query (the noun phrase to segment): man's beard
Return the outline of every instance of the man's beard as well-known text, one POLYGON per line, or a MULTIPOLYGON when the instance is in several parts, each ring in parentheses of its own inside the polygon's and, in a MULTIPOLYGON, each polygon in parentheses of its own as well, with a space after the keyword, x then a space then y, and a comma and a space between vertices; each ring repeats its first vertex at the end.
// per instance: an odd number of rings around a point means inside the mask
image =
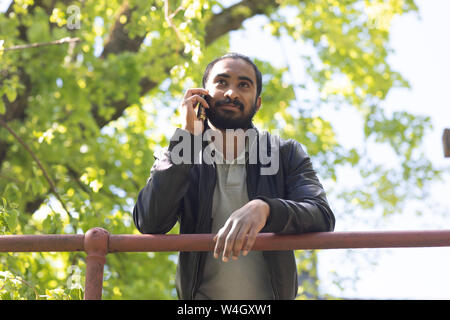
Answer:
POLYGON ((208 119, 216 128, 224 130, 225 129, 246 129, 250 128, 252 124, 252 120, 257 111, 256 100, 255 101, 248 113, 243 112, 245 106, 239 101, 228 99, 217 101, 212 107, 210 103, 210 108, 205 108, 205 112, 208 119), (238 107, 240 111, 218 110, 224 105, 230 105, 230 104, 238 107), (235 114, 237 113, 242 113, 242 117, 235 114))

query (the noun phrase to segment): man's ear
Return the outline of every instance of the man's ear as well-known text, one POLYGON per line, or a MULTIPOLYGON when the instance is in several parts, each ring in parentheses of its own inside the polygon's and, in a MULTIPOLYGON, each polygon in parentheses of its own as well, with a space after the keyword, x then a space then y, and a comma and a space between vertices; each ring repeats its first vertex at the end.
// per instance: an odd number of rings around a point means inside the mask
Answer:
POLYGON ((256 111, 258 111, 260 109, 261 105, 261 96, 259 96, 256 100, 256 111))

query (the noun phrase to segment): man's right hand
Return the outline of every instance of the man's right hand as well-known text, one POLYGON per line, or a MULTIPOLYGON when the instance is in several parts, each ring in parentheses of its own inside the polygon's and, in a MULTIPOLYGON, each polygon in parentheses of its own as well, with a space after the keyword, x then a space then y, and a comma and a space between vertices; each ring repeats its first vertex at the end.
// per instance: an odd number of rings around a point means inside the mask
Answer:
POLYGON ((207 102, 201 95, 205 95, 209 94, 208 90, 201 88, 191 88, 187 90, 181 103, 180 109, 182 128, 196 135, 203 133, 203 122, 197 118, 197 109, 196 107, 199 102, 206 108, 210 108, 207 102))

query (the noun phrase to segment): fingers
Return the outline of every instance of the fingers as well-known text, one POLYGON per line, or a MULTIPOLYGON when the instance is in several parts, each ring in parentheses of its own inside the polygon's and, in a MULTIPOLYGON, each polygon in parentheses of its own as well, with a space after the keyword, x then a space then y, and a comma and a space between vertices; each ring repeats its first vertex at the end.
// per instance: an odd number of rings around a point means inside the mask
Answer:
POLYGON ((258 233, 255 229, 251 229, 247 237, 247 240, 243 248, 243 254, 245 257, 252 248, 256 240, 256 237, 258 233))
MULTIPOLYGON (((229 221, 217 234, 213 239, 216 243, 214 251, 214 257, 217 259, 222 252, 222 259, 225 263, 229 260, 231 255, 233 260, 236 260, 245 244, 245 248, 247 248, 247 236, 251 230, 251 226, 247 224, 240 224, 229 221)), ((256 239, 256 232, 250 232, 250 234, 255 234, 256 239)), ((249 248, 245 254, 245 255, 249 252, 249 248)))
POLYGON ((237 243, 237 236, 242 228, 242 226, 238 224, 234 224, 227 236, 225 240, 222 259, 225 263, 226 262, 230 259, 230 256, 233 252, 233 259, 237 259, 239 254, 240 248, 238 251, 236 247, 237 243))
POLYGON ((209 91, 205 89, 201 88, 190 88, 186 90, 185 95, 184 97, 187 98, 194 95, 205 95, 209 94, 209 91))
POLYGON ((185 91, 185 95, 181 104, 180 115, 182 128, 196 135, 200 134, 203 130, 203 123, 195 125, 198 120, 196 112, 197 105, 200 103, 202 105, 206 108, 210 108, 207 102, 201 95, 205 95, 209 94, 208 91, 202 88, 192 88, 185 91))
POLYGON ((198 103, 201 103, 205 108, 209 108, 209 106, 206 100, 202 97, 198 95, 194 95, 184 100, 187 102, 195 109, 198 103))
POLYGON ((214 257, 217 259, 222 252, 222 260, 225 262, 229 260, 231 253, 233 259, 237 259, 242 250, 244 257, 251 250, 256 240, 257 235, 264 226, 270 213, 266 207, 259 205, 263 202, 250 201, 241 208, 232 213, 232 214, 225 224, 213 239, 216 242, 214 250, 214 257))
MULTIPOLYGON (((240 228, 234 239, 234 244, 230 242, 231 249, 230 254, 231 252, 233 254, 232 259, 237 260, 240 253, 243 247, 247 240, 247 235, 249 232, 250 226, 246 225, 240 228)), ((227 254, 226 250, 223 254, 227 254)))
POLYGON ((209 106, 205 99, 200 95, 208 95, 209 91, 205 89, 201 88, 191 88, 187 90, 184 97, 184 100, 187 101, 192 102, 191 106, 195 106, 196 103, 200 102, 204 107, 209 108, 209 106))
POLYGON ((222 227, 214 238, 214 241, 216 241, 216 243, 214 251, 214 258, 218 258, 220 254, 223 250, 225 241, 229 231, 232 227, 232 223, 228 220, 226 224, 222 227))

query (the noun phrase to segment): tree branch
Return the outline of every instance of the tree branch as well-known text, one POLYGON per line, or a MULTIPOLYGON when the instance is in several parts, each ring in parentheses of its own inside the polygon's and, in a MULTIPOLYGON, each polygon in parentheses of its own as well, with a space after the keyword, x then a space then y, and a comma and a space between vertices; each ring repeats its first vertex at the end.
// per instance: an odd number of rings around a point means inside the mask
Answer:
POLYGON ((61 39, 49 42, 39 43, 28 44, 22 45, 18 45, 6 48, 0 49, 0 51, 7 51, 20 50, 24 49, 42 47, 42 46, 57 45, 68 43, 73 43, 78 42, 81 40, 78 38, 73 38, 67 37, 61 39))
POLYGON ((132 12, 136 9, 134 8, 130 8, 128 1, 125 1, 119 10, 116 16, 116 20, 114 24, 109 33, 109 35, 105 42, 103 50, 100 56, 102 59, 106 58, 109 54, 113 53, 115 54, 126 51, 133 52, 137 52, 145 38, 145 36, 137 36, 132 39, 129 37, 128 32, 125 27, 126 23, 122 24, 120 21, 120 16, 126 16, 128 22, 130 21, 132 12))
POLYGON ((60 202, 64 209, 67 213, 69 217, 70 220, 71 218, 69 211, 66 206, 64 201, 63 201, 58 193, 57 193, 55 185, 48 173, 43 166, 41 162, 36 155, 30 148, 15 132, 12 128, 8 126, 8 124, 1 119, 0 120, 0 125, 2 126, 10 132, 15 138, 25 149, 32 157, 42 171, 44 175, 45 178, 49 184, 52 192, 60 202))
POLYGON ((256 15, 266 13, 280 6, 277 1, 269 0, 244 0, 225 9, 219 13, 215 14, 210 18, 206 27, 205 45, 207 46, 223 35, 231 31, 239 29, 244 21, 256 15))
POLYGON ((181 37, 179 31, 173 22, 173 18, 178 11, 182 9, 182 7, 181 6, 176 9, 174 13, 170 14, 169 1, 170 0, 164 0, 164 10, 165 20, 169 25, 175 32, 176 36, 178 40, 178 48, 181 41, 182 43, 181 37))

